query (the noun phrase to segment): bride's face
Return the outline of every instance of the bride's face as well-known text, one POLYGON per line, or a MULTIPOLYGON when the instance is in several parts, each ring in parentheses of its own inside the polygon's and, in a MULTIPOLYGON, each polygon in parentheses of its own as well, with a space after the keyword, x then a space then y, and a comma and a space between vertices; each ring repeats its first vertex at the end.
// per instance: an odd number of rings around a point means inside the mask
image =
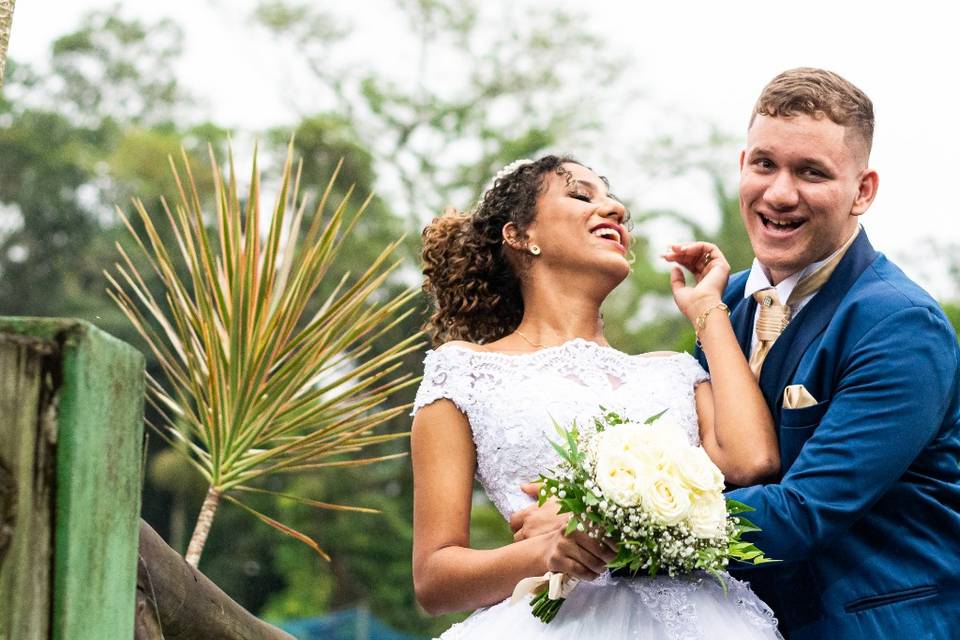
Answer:
POLYGON ((565 163, 562 174, 551 172, 544 177, 546 188, 537 200, 535 219, 527 229, 528 242, 541 247, 541 254, 534 261, 538 268, 549 268, 602 275, 613 281, 611 288, 624 279, 629 273, 627 254, 630 239, 625 225, 626 210, 620 201, 608 191, 606 183, 590 169, 574 163, 565 163))

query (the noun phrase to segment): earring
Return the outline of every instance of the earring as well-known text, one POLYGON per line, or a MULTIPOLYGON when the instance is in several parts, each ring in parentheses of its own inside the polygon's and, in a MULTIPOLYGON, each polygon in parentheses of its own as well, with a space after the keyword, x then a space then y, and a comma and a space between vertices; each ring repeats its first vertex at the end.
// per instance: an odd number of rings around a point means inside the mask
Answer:
POLYGON ((536 256, 540 255, 541 251, 540 247, 538 245, 534 244, 529 246, 529 251, 532 255, 536 256))

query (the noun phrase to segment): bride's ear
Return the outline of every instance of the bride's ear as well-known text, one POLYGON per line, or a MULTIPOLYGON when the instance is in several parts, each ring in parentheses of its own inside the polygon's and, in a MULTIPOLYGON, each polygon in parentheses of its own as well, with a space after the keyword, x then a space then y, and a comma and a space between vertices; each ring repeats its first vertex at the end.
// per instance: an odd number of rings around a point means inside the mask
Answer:
POLYGON ((503 226, 502 231, 503 244, 515 250, 520 251, 524 250, 525 242, 521 237, 519 230, 514 222, 508 222, 503 226))

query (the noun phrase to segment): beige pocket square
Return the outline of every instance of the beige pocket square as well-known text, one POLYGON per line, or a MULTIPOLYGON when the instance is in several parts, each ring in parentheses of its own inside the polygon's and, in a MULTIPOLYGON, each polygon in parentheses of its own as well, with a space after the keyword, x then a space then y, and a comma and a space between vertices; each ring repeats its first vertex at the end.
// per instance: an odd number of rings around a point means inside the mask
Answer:
POLYGON ((783 403, 782 407, 786 409, 798 409, 808 407, 817 404, 817 400, 810 394, 802 384, 788 385, 784 391, 783 403))

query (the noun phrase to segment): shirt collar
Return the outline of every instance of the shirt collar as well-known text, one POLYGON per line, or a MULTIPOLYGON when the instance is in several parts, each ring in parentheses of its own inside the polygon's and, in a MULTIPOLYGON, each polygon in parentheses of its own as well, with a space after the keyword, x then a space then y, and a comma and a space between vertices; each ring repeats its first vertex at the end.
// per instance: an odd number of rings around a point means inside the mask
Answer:
MULTIPOLYGON (((770 283, 767 269, 760 263, 758 259, 754 258, 745 287, 744 294, 745 299, 751 297, 757 292, 771 287, 775 289, 779 300, 785 302, 801 279, 811 273, 830 260, 849 243, 849 239, 835 253, 820 261, 808 265, 799 271, 787 277, 775 286, 770 283)), ((854 235, 860 232, 859 225, 854 235)))

